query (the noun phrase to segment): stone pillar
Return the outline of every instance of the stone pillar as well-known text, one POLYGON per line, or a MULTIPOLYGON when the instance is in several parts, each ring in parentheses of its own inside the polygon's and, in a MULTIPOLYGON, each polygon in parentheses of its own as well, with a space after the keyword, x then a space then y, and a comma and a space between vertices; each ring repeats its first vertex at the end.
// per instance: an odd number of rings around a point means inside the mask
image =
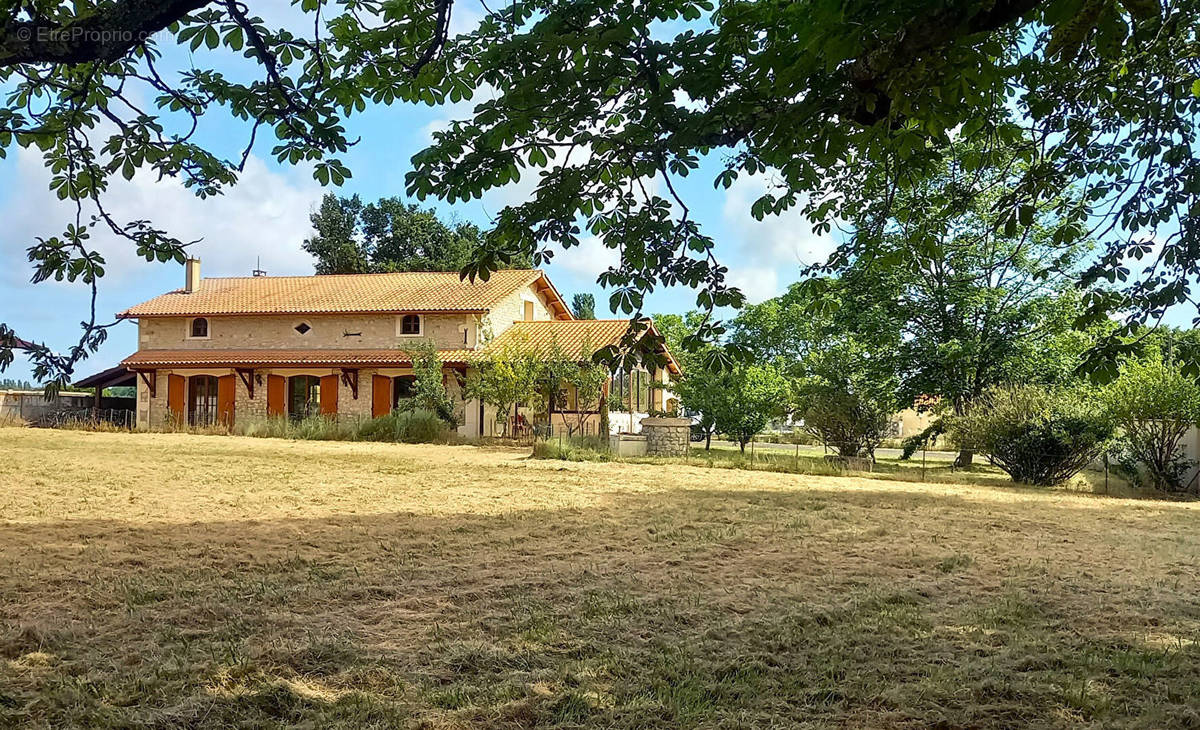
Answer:
POLYGON ((251 373, 250 377, 254 387, 254 397, 250 398, 249 390, 242 378, 242 373, 235 372, 235 407, 234 420, 235 428, 240 425, 245 426, 255 422, 265 421, 267 417, 266 412, 266 373, 261 370, 256 370, 251 373))
MULTIPOLYGON (((358 398, 354 398, 352 389, 340 381, 340 388, 338 404, 339 420, 348 423, 354 423, 366 421, 372 419, 373 387, 373 377, 376 371, 367 369, 358 369, 357 378, 358 398)), ((344 371, 337 371, 340 379, 344 371)))
MULTIPOLYGON (((147 421, 144 428, 151 429, 160 429, 168 426, 168 410, 167 406, 168 390, 168 372, 163 370, 155 370, 152 376, 155 380, 155 396, 151 399, 147 388, 145 392, 147 408, 147 421)), ((139 377, 139 388, 146 388, 141 382, 139 377)), ((141 426, 139 412, 139 428, 141 426)))
POLYGON ((682 456, 687 454, 689 444, 691 421, 685 418, 648 417, 641 421, 642 434, 646 437, 646 454, 653 456, 682 456))

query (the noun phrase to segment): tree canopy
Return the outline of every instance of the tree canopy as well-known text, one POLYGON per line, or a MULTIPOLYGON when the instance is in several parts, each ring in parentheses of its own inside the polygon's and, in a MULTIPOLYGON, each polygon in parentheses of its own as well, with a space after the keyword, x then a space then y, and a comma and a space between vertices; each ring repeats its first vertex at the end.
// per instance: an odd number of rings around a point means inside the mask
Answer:
POLYGON ((1196 464, 1183 450, 1182 441, 1190 429, 1200 424, 1200 385, 1195 378, 1184 374, 1179 363, 1180 353, 1199 344, 1196 332, 1180 333, 1167 331, 1147 334, 1150 345, 1145 352, 1122 363, 1120 375, 1106 388, 1105 398, 1111 414, 1121 431, 1116 453, 1121 470, 1135 483, 1170 491, 1183 489, 1196 464))
MULTIPOLYGON (((481 245, 484 235, 477 226, 462 221, 448 225, 441 221, 433 209, 424 209, 395 197, 385 198, 364 205, 358 195, 345 198, 326 193, 319 208, 309 216, 316 232, 303 243, 303 248, 316 258, 315 269, 318 274, 370 273, 414 271, 459 271, 469 264, 472 253, 481 245)), ((512 261, 512 266, 528 269, 531 261, 526 257, 512 261)))
POLYGON ((578 293, 572 296, 571 308, 573 315, 578 319, 596 319, 595 310, 595 296, 589 293, 578 293))
MULTIPOLYGON (((708 393, 711 398, 710 411, 716 431, 726 434, 738 443, 740 450, 744 453, 746 444, 766 427, 771 420, 785 415, 788 409, 788 380, 771 364, 752 364, 700 377, 706 381, 717 386, 709 388, 708 393)), ((692 389, 685 386, 680 392, 685 401, 692 389)))
MULTIPOLYGON (((1200 172, 1193 141, 1200 85, 1194 58, 1199 0, 1163 4, 1146 0, 850 0, 841 3, 668 0, 653 4, 588 0, 536 0, 485 7, 481 22, 451 37, 452 0, 303 0, 295 8, 307 16, 286 28, 271 27, 236 0, 83 0, 69 4, 36 0, 8 6, 0 35, 0 80, 10 92, 0 107, 0 153, 22 146, 42 152, 58 195, 77 204, 73 218, 30 245, 35 280, 71 279, 95 286, 107 265, 88 240, 94 226, 124 237, 147 259, 183 260, 185 244, 164 220, 115 220, 103 205, 110 179, 143 171, 180 180, 202 197, 234 185, 253 147, 261 142, 282 164, 311 164, 318 182, 337 185, 348 179, 346 118, 376 104, 457 102, 488 94, 415 157, 405 182, 409 195, 460 201, 534 174, 538 183, 529 198, 504 208, 465 271, 480 276, 530 255, 537 266, 591 234, 621 254, 620 264, 600 276, 615 310, 639 316, 646 292, 660 285, 692 285, 701 311, 742 303, 677 181, 702 171, 720 189, 746 176, 768 176, 770 187, 750 208, 758 218, 800 208, 820 232, 851 219, 862 221, 845 238, 857 250, 877 246, 897 195, 937 170, 945 150, 968 142, 981 150, 1003 150, 1007 163, 988 153, 965 158, 965 172, 1019 163, 1020 180, 994 204, 994 226, 1012 232, 1048 206, 1063 244, 1092 237, 1101 248, 1075 278, 1085 289, 1083 323, 1123 312, 1129 326, 1160 316, 1165 306, 1189 302, 1200 259, 1195 218, 1200 172), (217 153, 202 132, 212 113, 244 121, 246 145, 229 160, 217 153)), ((36 378, 66 380, 76 362, 104 342, 106 324, 86 313, 81 341, 67 350, 20 342, 7 326, 0 330, 0 365, 20 346, 33 359, 36 378)), ((724 327, 710 315, 695 334, 696 341, 719 338, 724 327)), ((1093 353, 1097 362, 1112 355, 1115 339, 1093 353)))

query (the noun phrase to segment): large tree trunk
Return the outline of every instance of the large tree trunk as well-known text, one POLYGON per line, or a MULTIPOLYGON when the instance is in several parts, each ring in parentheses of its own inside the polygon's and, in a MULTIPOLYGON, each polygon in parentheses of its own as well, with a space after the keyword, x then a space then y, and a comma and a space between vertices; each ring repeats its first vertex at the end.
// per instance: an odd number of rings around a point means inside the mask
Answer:
MULTIPOLYGON (((960 449, 953 463, 954 468, 968 468, 973 464, 974 448, 962 448, 960 445, 960 449)), ((968 409, 966 403, 961 400, 957 400, 954 404, 954 411, 956 416, 962 416, 966 415, 968 409)))

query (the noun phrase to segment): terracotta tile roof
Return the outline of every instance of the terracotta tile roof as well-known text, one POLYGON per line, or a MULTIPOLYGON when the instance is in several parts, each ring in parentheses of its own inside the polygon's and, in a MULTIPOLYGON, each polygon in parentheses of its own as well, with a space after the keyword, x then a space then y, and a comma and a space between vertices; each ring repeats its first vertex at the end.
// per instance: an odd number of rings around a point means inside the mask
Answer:
MULTIPOLYGON (((487 345, 498 348, 511 344, 524 345, 540 352, 548 350, 556 341, 566 354, 581 353, 586 346, 592 351, 619 343, 629 328, 630 320, 571 320, 567 321, 518 321, 487 345)), ((679 375, 680 369, 671 353, 664 348, 670 371, 679 375)), ((655 331, 650 321, 651 331, 655 331)))
POLYGON ((204 278, 192 294, 177 290, 161 295, 118 314, 119 318, 256 314, 319 313, 486 312, 516 290, 534 283, 552 300, 552 305, 561 316, 570 316, 555 288, 540 270, 502 270, 494 273, 487 282, 461 281, 457 272, 413 272, 382 274, 329 275, 316 276, 204 278))
MULTIPOLYGON (((404 366, 412 363, 407 351, 395 349, 313 349, 297 350, 293 349, 247 350, 223 349, 176 349, 172 350, 141 350, 121 361, 121 366, 131 369, 174 366, 219 366, 230 367, 315 365, 326 366, 404 366)), ((439 360, 444 363, 465 364, 471 355, 469 350, 438 350, 439 360)))

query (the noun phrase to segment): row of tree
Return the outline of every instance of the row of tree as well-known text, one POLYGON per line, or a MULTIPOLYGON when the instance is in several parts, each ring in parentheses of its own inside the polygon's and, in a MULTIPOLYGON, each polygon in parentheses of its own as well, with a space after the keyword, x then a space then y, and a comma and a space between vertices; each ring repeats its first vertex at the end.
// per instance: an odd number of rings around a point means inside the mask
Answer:
MULTIPOLYGON (((1023 362, 990 364, 1000 375, 967 398, 955 400, 940 393, 910 398, 897 357, 866 347, 844 332, 808 341, 794 353, 728 369, 709 367, 702 355, 688 355, 684 378, 673 386, 685 410, 697 414, 710 442, 714 433, 723 433, 744 446, 773 419, 792 418, 807 432, 842 457, 871 457, 889 433, 895 413, 910 406, 934 412, 937 418, 931 427, 906 441, 905 456, 945 435, 960 449, 959 464, 978 451, 1019 482, 1049 486, 1065 481, 1105 454, 1112 458, 1115 468, 1135 484, 1168 491, 1183 490, 1197 463, 1186 456, 1183 439, 1200 421, 1200 384, 1187 364, 1200 347, 1200 332, 1165 329, 1141 333, 1109 383, 1099 385, 1072 372, 1086 346, 1087 335, 1063 326, 1038 355, 1023 362)), ((798 288, 781 297, 745 311, 734 320, 732 337, 760 337, 760 343, 771 342, 761 326, 794 309, 786 303, 798 295, 798 288)), ((659 315, 660 327, 676 342, 698 315, 683 317, 659 315)), ((951 343, 940 349, 952 361, 959 356, 951 343)))
MULTIPOLYGON (((313 257, 316 274, 342 274, 429 271, 461 271, 467 266, 473 253, 482 246, 486 232, 474 224, 456 220, 442 221, 433 208, 423 209, 398 197, 385 197, 373 203, 364 203, 358 195, 346 196, 326 194, 317 209, 309 215, 314 231, 301 247, 313 257)), ((576 319, 595 319, 595 297, 590 293, 577 293, 572 297, 571 308, 576 319)), ((532 268, 532 258, 524 254, 505 264, 510 268, 532 268)))
MULTIPOLYGON (((1183 432, 1200 419, 1189 393, 1196 388, 1193 363, 1197 350, 1192 335, 1144 328, 1117 338, 1117 325, 1106 318, 1092 318, 1075 283, 1091 255, 1092 245, 1060 217, 1061 200, 1008 217, 1001 202, 1025 173, 1018 167, 978 165, 978 158, 993 153, 968 147, 942 157, 932 172, 891 199, 891 214, 873 236, 876 246, 842 245, 827 263, 806 269, 802 280, 780 297, 743 308, 724 330, 724 344, 744 353, 746 363, 724 369, 710 352, 688 353, 684 379, 677 387, 684 408, 701 414, 702 428, 724 432, 743 444, 772 418, 789 416, 842 456, 872 456, 896 412, 919 402, 944 417, 933 431, 952 433, 959 448, 957 465, 970 466, 977 450, 1005 467, 995 423, 986 424, 988 414, 1007 412, 1007 424, 1027 438, 1021 453, 1066 448, 1045 438, 1069 420, 1089 452, 1107 446, 1117 431, 1131 472, 1146 474, 1155 487, 1176 487, 1185 467, 1178 451, 1183 432), (1122 354, 1108 368, 1090 373, 1092 382, 1111 382, 1103 392, 1085 382, 1079 366, 1101 345, 1111 349, 1115 339, 1122 354), (1049 430, 1032 436, 1037 419, 1049 430), (736 416, 722 412, 730 403, 741 411, 736 416)), ((657 321, 675 349, 700 321, 699 316, 658 315, 657 321)), ((1013 476, 1042 483, 1057 476, 1036 476, 1013 465, 1013 476)), ((867 219, 851 222, 858 230, 875 222, 867 219)))

